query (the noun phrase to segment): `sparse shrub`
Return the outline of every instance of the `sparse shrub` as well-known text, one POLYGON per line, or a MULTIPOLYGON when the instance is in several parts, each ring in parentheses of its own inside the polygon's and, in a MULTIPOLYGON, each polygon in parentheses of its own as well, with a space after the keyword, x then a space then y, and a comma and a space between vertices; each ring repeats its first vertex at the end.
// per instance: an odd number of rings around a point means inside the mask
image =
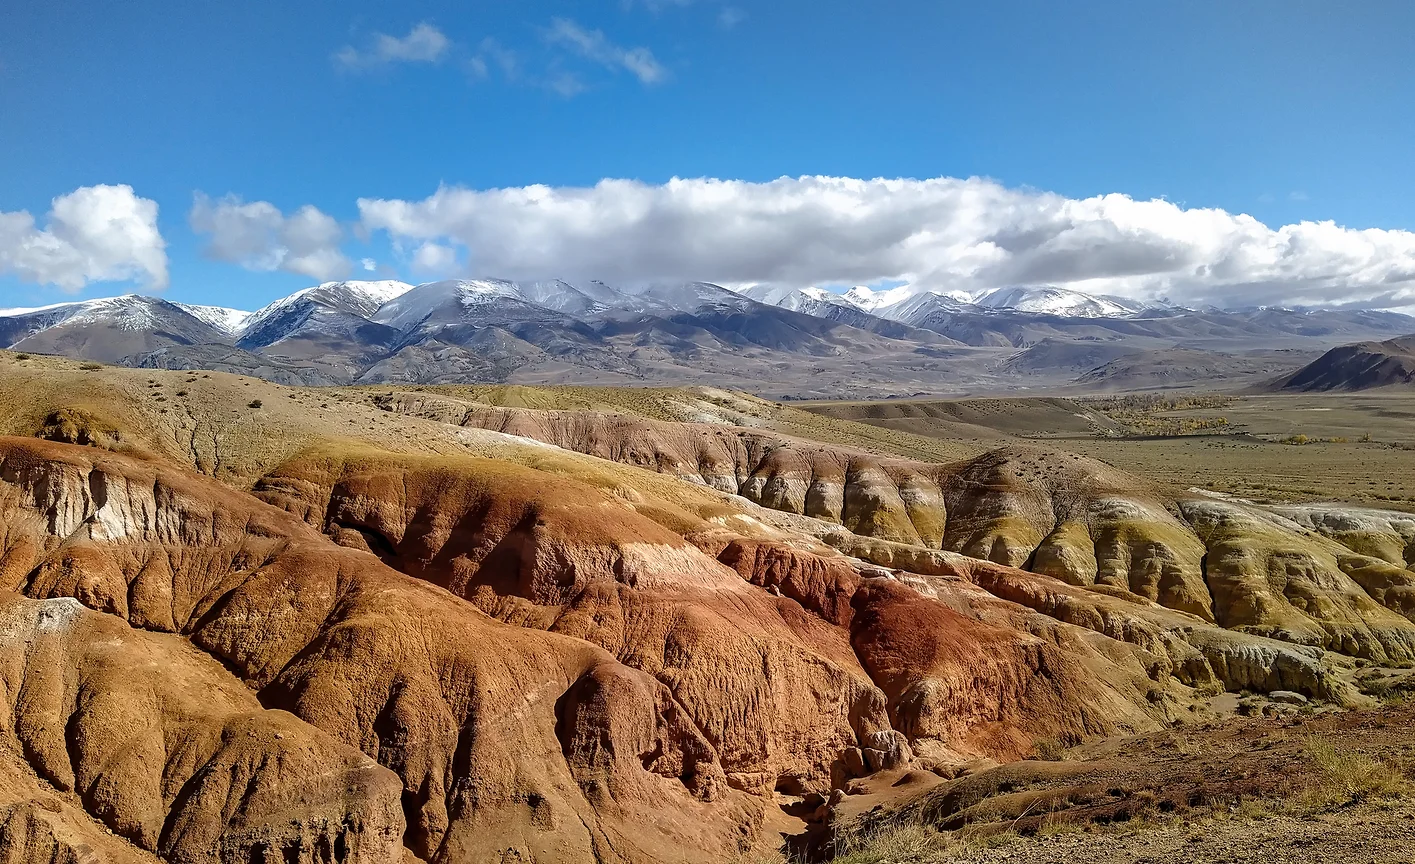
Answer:
POLYGON ((254 399, 248 403, 248 407, 253 409, 257 409, 262 408, 263 404, 262 400, 258 399, 254 399))
POLYGON ((1369 443, 1373 440, 1370 432, 1365 432, 1358 440, 1359 443, 1369 443))
POLYGON ((903 826, 875 829, 847 838, 837 846, 838 851, 832 860, 834 864, 880 864, 884 862, 914 860, 933 850, 937 842, 937 833, 918 824, 908 824, 903 826))
POLYGON ((1062 741, 1056 738, 1043 738, 1035 741, 1032 752, 1035 758, 1044 761, 1061 761, 1065 758, 1066 746, 1062 741))
POLYGON ((180 397, 184 397, 188 395, 188 391, 184 389, 176 392, 176 396, 180 397))
POLYGON ((1308 444, 1311 440, 1306 434, 1295 434, 1282 439, 1279 443, 1288 445, 1299 446, 1308 444))
POLYGON ((80 368, 85 371, 97 371, 103 369, 103 364, 92 362, 85 362, 80 365, 80 368))
POLYGON ((1408 780, 1396 767, 1385 761, 1357 751, 1339 749, 1329 742, 1314 736, 1307 739, 1304 750, 1317 770, 1317 777, 1298 800, 1300 804, 1311 811, 1346 805, 1355 802, 1393 798, 1405 794, 1409 788, 1408 780))
POLYGON ((16 360, 23 361, 31 359, 31 355, 27 353, 21 353, 16 355, 16 360))
POLYGON ((1272 803, 1252 796, 1247 796, 1240 799, 1232 813, 1234 817, 1246 821, 1256 821, 1270 818, 1276 815, 1272 803))
POLYGON ((1074 820, 1066 818, 1062 815, 1055 812, 1049 812, 1044 817, 1036 832, 1037 836, 1044 837, 1075 833, 1079 833, 1084 830, 1081 824, 1074 820))

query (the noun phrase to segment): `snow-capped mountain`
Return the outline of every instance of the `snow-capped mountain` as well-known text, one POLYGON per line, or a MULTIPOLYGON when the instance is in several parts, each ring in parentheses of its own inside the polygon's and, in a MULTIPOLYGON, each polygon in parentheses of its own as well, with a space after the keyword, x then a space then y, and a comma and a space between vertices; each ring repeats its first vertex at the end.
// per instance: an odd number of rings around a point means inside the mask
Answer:
POLYGON ((88 323, 103 321, 115 327, 134 330, 148 328, 158 319, 154 304, 164 303, 168 306, 179 308, 174 304, 135 294, 129 294, 116 297, 52 304, 40 307, 0 310, 0 318, 23 320, 37 330, 65 323, 88 323))
MULTIPOLYGON (((843 295, 815 287, 796 289, 758 285, 738 290, 742 295, 762 303, 847 325, 891 338, 906 339, 930 345, 952 342, 932 332, 916 330, 910 322, 894 320, 876 312, 867 311, 843 295)), ((870 289, 855 289, 865 291, 870 289)))
POLYGON ((1068 346, 1103 346, 1109 353, 1208 343, 1289 348, 1295 339, 1313 339, 1314 347, 1415 333, 1415 319, 1403 315, 1344 310, 1193 310, 1052 288, 1011 288, 974 298, 966 293, 856 287, 843 295, 821 289, 757 285, 733 291, 705 281, 614 286, 603 282, 481 280, 444 280, 415 286, 400 282, 330 282, 300 290, 253 312, 131 295, 0 311, 0 347, 152 368, 216 370, 258 375, 286 383, 527 381, 749 384, 757 380, 800 382, 798 393, 864 395, 975 382, 1021 366, 999 362, 1019 350, 1045 342, 1053 349, 1035 353, 1025 374, 1033 376, 1053 358, 1074 355, 1068 346))
POLYGON ((226 307, 172 303, 176 306, 201 321, 208 324, 220 332, 233 337, 239 334, 253 313, 226 307))
POLYGON ((1089 295, 1065 289, 1049 287, 1034 288, 1022 287, 996 289, 978 298, 976 304, 989 309, 1004 309, 1021 312, 1084 318, 1127 317, 1145 308, 1144 304, 1119 298, 1089 295))
POLYGON ((506 280, 446 280, 420 285, 386 303, 370 316, 375 321, 405 332, 427 321, 443 325, 483 322, 488 317, 490 306, 552 309, 555 305, 589 309, 596 306, 595 302, 566 283, 532 283, 522 284, 506 280), (535 297, 546 299, 547 303, 536 303, 535 297))
POLYGON ((967 300, 967 295, 956 292, 945 294, 930 292, 921 292, 906 296, 890 304, 876 308, 874 314, 889 320, 898 321, 918 326, 939 314, 949 314, 957 312, 976 312, 980 310, 967 300))
POLYGON ((840 295, 817 287, 795 288, 767 285, 754 285, 737 289, 737 293, 762 303, 782 308, 813 314, 823 311, 825 306, 834 307, 859 308, 840 295))
POLYGON ((136 351, 149 351, 165 345, 219 341, 230 336, 207 320, 210 315, 199 315, 183 305, 156 298, 130 294, 116 297, 69 302, 33 308, 0 310, 0 345, 16 350, 63 354, 107 361, 113 361, 136 351))
POLYGON ((413 285, 389 280, 328 282, 299 291, 275 301, 250 314, 234 334, 238 345, 247 349, 262 347, 297 338, 317 338, 321 336, 348 335, 370 319, 384 305, 411 290, 413 285))
POLYGON ((248 315, 241 329, 242 334, 260 329, 273 319, 281 317, 294 307, 315 303, 368 318, 385 304, 412 289, 412 284, 389 280, 384 281, 352 281, 328 282, 301 290, 272 302, 248 315))
POLYGON ((945 291, 929 289, 921 289, 907 284, 888 289, 871 289, 865 286, 856 286, 843 295, 844 299, 861 309, 886 317, 884 310, 899 306, 912 298, 921 298, 925 296, 935 296, 956 305, 966 305, 972 302, 972 295, 963 291, 945 291))

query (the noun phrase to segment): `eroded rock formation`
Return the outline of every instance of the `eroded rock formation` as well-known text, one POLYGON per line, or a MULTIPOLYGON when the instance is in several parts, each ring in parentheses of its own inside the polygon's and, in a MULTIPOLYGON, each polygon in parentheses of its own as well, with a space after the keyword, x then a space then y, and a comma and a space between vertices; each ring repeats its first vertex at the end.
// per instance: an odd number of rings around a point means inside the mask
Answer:
POLYGON ((70 443, 0 438, 0 592, 0 657, 12 719, 1 732, 0 787, 28 790, 0 803, 0 849, 81 861, 113 830, 141 856, 173 861, 374 861, 410 854, 437 864, 477 861, 722 861, 776 839, 777 795, 824 802, 854 778, 884 769, 1023 757, 1045 738, 1065 742, 1159 728, 1181 718, 1196 698, 1224 689, 1291 690, 1339 702, 1355 699, 1329 651, 1395 662, 1415 658, 1415 574, 1406 568, 1413 528, 1395 513, 1349 521, 1329 511, 1275 512, 1247 504, 1158 489, 1098 463, 1037 448, 1007 448, 961 463, 939 466, 814 444, 759 430, 584 412, 479 409, 440 419, 520 435, 692 482, 721 507, 691 509, 631 488, 637 475, 691 490, 677 481, 618 467, 620 485, 579 482, 566 471, 479 457, 395 454, 366 448, 312 449, 266 470, 247 493, 161 462, 70 443), (4 778, 33 769, 34 782, 4 778))
MULTIPOLYGON (((86 605, 149 628, 183 634, 245 681, 266 708, 281 708, 390 768, 402 779, 407 848, 435 862, 495 860, 508 851, 533 860, 650 861, 667 849, 691 849, 705 860, 719 860, 755 842, 764 802, 728 788, 715 752, 661 683, 582 640, 501 624, 439 587, 396 573, 365 552, 339 548, 300 521, 249 496, 162 466, 62 445, 6 438, 0 458, 0 499, 6 531, 0 567, 10 585, 38 598, 76 597, 86 605)), ((41 772, 63 781, 66 758, 58 754, 41 772)))
POLYGON ((1007 446, 957 464, 937 465, 875 455, 791 438, 766 430, 709 423, 674 423, 615 413, 488 407, 407 392, 380 396, 383 408, 520 436, 603 458, 646 468, 737 494, 765 507, 842 525, 853 534, 928 549, 939 549, 1055 577, 1072 585, 1118 590, 1225 627, 1378 660, 1407 661, 1415 647, 1415 573, 1407 569, 1415 547, 1415 523, 1405 514, 1307 506, 1269 510, 1161 489, 1094 460, 1037 447, 1007 446), (1319 543, 1309 534, 1321 534, 1333 542, 1319 543))

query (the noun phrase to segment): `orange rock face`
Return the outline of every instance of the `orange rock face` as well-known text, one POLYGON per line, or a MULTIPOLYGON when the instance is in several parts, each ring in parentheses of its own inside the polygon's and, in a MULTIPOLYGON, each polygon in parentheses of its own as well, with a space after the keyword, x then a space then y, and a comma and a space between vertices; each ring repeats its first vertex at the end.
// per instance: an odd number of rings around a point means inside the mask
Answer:
MULTIPOLYGON (((329 757, 341 747, 355 747, 398 774, 406 832, 400 839, 411 851, 432 861, 494 861, 507 852, 542 860, 653 860, 667 849, 693 849, 705 860, 720 860, 755 841, 764 803, 728 788, 713 747, 684 714, 665 685, 582 640, 500 624, 443 589, 391 570, 367 553, 337 547, 297 519, 245 495, 174 470, 68 446, 8 439, 0 462, 6 535, 0 565, 12 585, 35 597, 72 597, 136 624, 182 634, 245 681, 266 708, 284 709, 327 735, 329 757)), ((67 782, 63 724, 47 750, 27 749, 43 774, 67 782)), ((127 714, 135 725, 154 709, 140 700, 127 714)), ((151 830, 139 815, 121 817, 145 838, 151 830)), ((219 860, 251 860, 216 850, 219 860)), ((123 801, 147 800, 124 791, 123 801)))
MULTIPOLYGON (((178 637, 133 630, 120 620, 90 611, 70 597, 36 601, 6 591, 0 594, 0 637, 5 645, 0 671, 9 700, 8 728, 33 769, 57 790, 74 793, 92 816, 137 846, 174 861, 301 860, 389 861, 400 855, 403 827, 398 778, 355 749, 283 711, 264 710, 255 695, 209 658, 178 637)), ((38 825, 15 825, 33 834, 38 825)), ((55 843, 52 832, 37 833, 55 843)))
MULTIPOLYGON (((1160 728, 1188 687, 1278 688, 1341 699, 1319 643, 1300 647, 1219 628, 1178 517, 1142 494, 1119 503, 1107 497, 1119 481, 1102 473, 1081 489, 1082 466, 1046 466, 1014 454, 926 471, 881 460, 841 464, 840 520, 769 524, 741 509, 717 520, 677 515, 548 471, 477 457, 310 451, 266 473, 248 493, 168 465, 70 444, 0 438, 0 676, 11 712, 1 734, 0 791, 20 788, 26 770, 61 803, 50 817, 31 790, 1 804, 0 851, 75 848, 110 829, 150 856, 170 861, 387 861, 411 854, 428 861, 719 862, 779 841, 782 801, 826 801, 853 778, 886 769, 1025 756, 1037 743, 1160 728), (1054 575, 1017 569, 1019 551, 1051 550, 1054 575), (1143 562, 1134 525, 1150 525, 1143 562)), ((805 487, 765 479, 754 497, 801 495, 832 508, 817 468, 805 487)), ((1368 620, 1399 634, 1401 618, 1372 600, 1368 620)), ((801 455, 761 453, 761 464, 781 465, 801 455)))
POLYGON ((385 550, 384 559, 400 570, 448 587, 494 617, 525 626, 548 630, 601 646, 624 664, 651 675, 668 688, 679 713, 712 744, 730 787, 755 792, 770 791, 784 774, 826 785, 840 753, 867 740, 898 738, 889 727, 883 696, 854 657, 846 631, 790 600, 764 592, 678 536, 594 490, 568 481, 552 482, 534 472, 479 460, 384 459, 366 460, 319 459, 287 465, 259 485, 256 494, 291 511, 323 520, 322 528, 344 543, 385 550))

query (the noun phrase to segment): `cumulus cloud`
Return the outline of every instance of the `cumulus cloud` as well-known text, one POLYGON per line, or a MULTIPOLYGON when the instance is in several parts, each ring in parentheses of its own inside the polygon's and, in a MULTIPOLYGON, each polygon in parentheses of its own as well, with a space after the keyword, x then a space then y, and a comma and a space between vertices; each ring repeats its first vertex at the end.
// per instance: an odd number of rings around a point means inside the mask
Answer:
POLYGON ((444 187, 422 201, 359 199, 362 228, 385 231, 397 242, 455 243, 467 251, 468 268, 482 275, 521 278, 595 278, 626 282, 702 279, 728 284, 767 282, 796 286, 904 281, 920 289, 978 291, 1005 286, 1066 286, 1081 291, 1187 303, 1325 305, 1361 303, 1382 307, 1415 306, 1415 232, 1349 228, 1329 222, 1305 222, 1271 228, 1251 216, 1113 194, 1078 200, 1028 189, 1012 189, 986 178, 864 179, 809 176, 761 183, 679 178, 657 186, 630 180, 604 180, 592 187, 533 186, 484 190, 444 187))
POLYGON ((343 233, 336 220, 309 204, 287 216, 271 203, 263 201, 246 203, 231 194, 217 201, 198 192, 189 216, 190 225, 197 233, 209 235, 205 253, 209 258, 238 264, 252 270, 263 271, 281 270, 324 281, 342 278, 351 270, 351 264, 339 249, 343 233))
POLYGON ((415 271, 425 275, 446 276, 451 274, 457 266, 457 254, 454 248, 434 242, 424 242, 415 251, 412 257, 412 266, 415 271))
POLYGON ((667 71, 656 59, 650 50, 644 47, 625 48, 611 42, 602 31, 585 29, 570 19, 554 18, 544 37, 551 43, 563 46, 585 58, 609 69, 628 71, 644 84, 656 84, 666 79, 667 71))
POLYGON ((436 27, 426 22, 422 22, 413 27, 406 37, 397 37, 377 32, 372 42, 366 49, 361 50, 347 45, 334 55, 335 63, 347 69, 360 69, 399 63, 435 63, 443 59, 450 47, 450 40, 436 27))
POLYGON ((158 291, 168 285, 166 246, 157 224, 158 206, 155 201, 138 197, 129 185, 101 185, 84 187, 52 200, 47 227, 41 229, 28 211, 0 212, 0 273, 11 273, 23 281, 56 286, 64 291, 75 292, 95 281, 137 280, 158 291))

